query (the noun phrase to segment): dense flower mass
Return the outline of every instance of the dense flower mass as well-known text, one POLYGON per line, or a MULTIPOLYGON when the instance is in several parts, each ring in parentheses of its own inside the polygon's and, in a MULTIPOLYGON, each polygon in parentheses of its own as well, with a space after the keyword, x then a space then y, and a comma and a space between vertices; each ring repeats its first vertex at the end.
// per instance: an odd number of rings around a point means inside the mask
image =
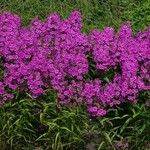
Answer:
POLYGON ((0 82, 0 103, 3 104, 8 100, 14 98, 13 91, 27 92, 31 94, 34 99, 44 94, 45 89, 52 88, 57 91, 58 97, 63 104, 71 103, 75 105, 78 103, 83 103, 87 105, 87 111, 93 116, 104 116, 109 108, 127 101, 130 101, 136 104, 139 91, 150 90, 150 28, 143 32, 133 34, 131 28, 130 23, 123 24, 117 34, 114 29, 109 26, 102 31, 95 30, 88 35, 81 32, 82 24, 82 19, 81 15, 77 10, 71 13, 68 19, 63 20, 55 13, 51 15, 43 22, 37 18, 33 19, 30 25, 26 27, 22 27, 21 24, 20 17, 11 13, 7 12, 0 14, 0 56, 2 60, 4 68, 5 68, 3 76, 0 82), (112 81, 103 85, 101 80, 99 78, 86 80, 86 76, 89 71, 89 62, 88 58, 89 54, 92 54, 92 58, 96 65, 96 70, 105 71, 112 67, 120 66, 122 72, 116 73, 112 81))

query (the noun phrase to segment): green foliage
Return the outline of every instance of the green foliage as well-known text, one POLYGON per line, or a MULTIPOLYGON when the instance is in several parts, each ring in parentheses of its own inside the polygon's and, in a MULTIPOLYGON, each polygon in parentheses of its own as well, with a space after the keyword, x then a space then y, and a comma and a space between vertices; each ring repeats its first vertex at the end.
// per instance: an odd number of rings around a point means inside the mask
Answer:
POLYGON ((27 98, 25 99, 15 100, 8 103, 0 108, 0 121, 0 140, 1 148, 5 150, 6 149, 22 150, 26 149, 30 150, 38 148, 42 150, 71 150, 69 149, 76 150, 80 149, 82 150, 94 147, 99 150, 107 149, 109 150, 116 149, 114 143, 116 141, 128 141, 130 150, 138 149, 143 150, 145 146, 150 140, 150 112, 149 108, 142 104, 136 105, 132 105, 127 103, 120 107, 112 109, 110 111, 106 117, 98 118, 90 118, 85 111, 84 106, 74 107, 76 106, 69 106, 64 107, 59 110, 56 106, 57 99, 56 94, 52 91, 47 91, 47 95, 42 99, 37 100, 39 101, 34 101, 27 98))
POLYGON ((71 11, 74 10, 80 10, 83 16, 84 26, 83 30, 85 31, 89 31, 95 28, 97 28, 101 29, 107 26, 112 26, 116 28, 117 30, 121 23, 122 23, 126 21, 131 21, 133 25, 133 29, 136 31, 137 30, 145 29, 150 21, 150 4, 149 0, 95 0, 43 0, 1 0, 0 3, 0 10, 3 11, 10 11, 15 13, 21 16, 22 18, 23 25, 25 25, 29 23, 33 17, 37 16, 41 19, 45 19, 49 13, 57 12, 64 18, 68 17, 71 11))
MULTIPOLYGON (((67 150, 85 150, 83 149, 92 150, 110 150, 117 149, 114 144, 115 141, 129 141, 129 150, 141 150, 150 149, 145 145, 148 145, 150 141, 150 109, 143 104, 150 98, 150 94, 148 91, 139 93, 139 97, 140 103, 137 105, 125 104, 117 108, 111 109, 108 116, 96 119, 89 116, 87 116, 84 106, 74 107, 69 106, 64 107, 60 110, 56 108, 57 98, 56 93, 50 90, 46 90, 47 95, 36 101, 31 100, 29 94, 16 94, 16 98, 12 101, 0 107, 0 149, 3 150, 67 150)), ((80 10, 83 16, 83 23, 84 21, 83 31, 88 32, 95 28, 101 29, 107 26, 113 26, 117 30, 122 22, 131 21, 134 31, 143 30, 149 25, 150 19, 150 0, 72 0, 0 0, 0 11, 11 11, 21 16, 23 25, 27 25, 33 17, 37 16, 42 19, 45 19, 49 13, 57 12, 64 18, 68 17, 68 16, 72 10, 80 10)), ((100 76, 104 83, 108 82, 113 79, 114 73, 110 67, 110 71, 100 76)), ((88 74, 87 79, 95 77, 94 66, 91 66, 91 72, 88 74)), ((0 61, 0 80, 4 70, 0 61)))
POLYGON ((5 105, 0 107, 0 121, 1 119, 0 126, 0 140, 5 142, 3 144, 4 146, 9 145, 10 148, 14 147, 12 146, 17 146, 19 148, 17 145, 21 142, 23 143, 25 142, 30 144, 32 140, 31 135, 34 137, 35 137, 35 132, 33 126, 33 119, 35 123, 36 122, 36 118, 34 117, 33 112, 36 106, 33 102, 28 99, 23 99, 17 102, 10 102, 5 105), (13 144, 15 143, 16 145, 13 144))

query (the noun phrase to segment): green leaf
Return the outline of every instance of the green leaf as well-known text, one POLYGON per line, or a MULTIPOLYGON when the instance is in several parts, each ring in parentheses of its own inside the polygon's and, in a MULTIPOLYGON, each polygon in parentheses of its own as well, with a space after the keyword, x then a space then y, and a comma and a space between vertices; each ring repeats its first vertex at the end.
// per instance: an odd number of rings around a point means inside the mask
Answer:
POLYGON ((128 125, 132 119, 133 118, 128 118, 125 122, 120 131, 120 133, 122 133, 128 125))

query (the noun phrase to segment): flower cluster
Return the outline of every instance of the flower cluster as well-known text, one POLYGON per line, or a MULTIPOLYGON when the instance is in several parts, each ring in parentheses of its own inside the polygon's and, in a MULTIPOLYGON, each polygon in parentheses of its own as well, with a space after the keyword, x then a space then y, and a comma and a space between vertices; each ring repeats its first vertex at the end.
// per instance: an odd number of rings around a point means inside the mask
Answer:
POLYGON ((30 93, 34 99, 44 94, 45 89, 52 88, 57 91, 58 98, 64 103, 62 104, 72 103, 75 105, 78 103, 86 103, 88 112, 93 116, 103 116, 107 113, 107 109, 116 105, 118 105, 126 101, 137 102, 137 96, 139 91, 144 90, 150 90, 150 28, 146 31, 133 34, 129 23, 123 24, 117 34, 114 29, 109 26, 102 31, 95 30, 88 35, 81 32, 82 24, 82 19, 81 15, 78 11, 74 11, 67 19, 63 20, 55 13, 48 16, 46 20, 42 22, 38 18, 34 18, 29 26, 23 27, 21 25, 20 17, 11 13, 7 12, 0 14, 0 55, 5 69, 3 77, 0 83, 0 92, 1 104, 5 103, 8 99, 13 99, 13 94, 10 94, 10 90, 30 93), (92 57, 96 65, 95 69, 103 71, 109 70, 110 67, 115 67, 119 65, 121 69, 121 73, 116 73, 112 81, 104 85, 101 82, 99 78, 88 80, 85 78, 89 71, 89 66, 88 55, 92 53, 92 57))
POLYGON ((118 149, 123 149, 128 150, 129 148, 129 143, 126 141, 115 141, 114 144, 115 148, 118 149))

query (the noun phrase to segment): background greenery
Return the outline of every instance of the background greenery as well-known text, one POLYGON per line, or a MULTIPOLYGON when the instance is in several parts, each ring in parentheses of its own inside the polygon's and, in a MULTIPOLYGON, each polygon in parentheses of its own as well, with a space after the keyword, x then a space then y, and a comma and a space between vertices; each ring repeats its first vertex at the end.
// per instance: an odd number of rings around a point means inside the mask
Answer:
MULTIPOLYGON (((150 92, 140 92, 139 97, 140 103, 137 105, 125 104, 117 108, 110 110, 110 111, 107 117, 94 119, 87 115, 83 106, 78 107, 73 107, 69 106, 59 111, 56 107, 57 98, 55 92, 49 89, 46 96, 36 101, 31 100, 30 96, 26 94, 22 95, 19 94, 14 100, 0 107, 0 149, 3 150, 74 150, 116 150, 114 143, 116 141, 128 141, 130 150, 148 150, 148 143, 150 143, 150 109, 144 105, 144 102, 150 98, 150 92)), ((150 0, 0 0, 0 11, 10 11, 21 16, 23 26, 29 24, 33 17, 37 16, 41 19, 45 19, 51 12, 58 12, 63 18, 67 18, 72 10, 78 10, 82 13, 84 25, 83 30, 84 32, 88 32, 95 28, 102 29, 107 26, 113 26, 117 31, 122 22, 131 21, 134 32, 146 29, 150 22, 150 0)), ((0 71, 0 76, 2 73, 2 68, 0 71)))

